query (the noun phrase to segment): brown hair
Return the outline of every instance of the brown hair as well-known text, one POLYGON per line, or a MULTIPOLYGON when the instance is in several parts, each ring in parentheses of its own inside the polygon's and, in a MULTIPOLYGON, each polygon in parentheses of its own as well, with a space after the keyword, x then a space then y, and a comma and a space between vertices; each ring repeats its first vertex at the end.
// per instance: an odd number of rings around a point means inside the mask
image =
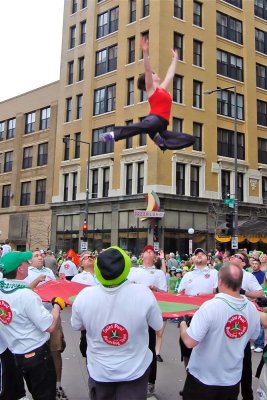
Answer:
POLYGON ((146 90, 145 81, 145 74, 143 73, 139 75, 137 82, 137 88, 140 90, 146 90))
POLYGON ((241 287, 243 276, 243 270, 238 267, 230 262, 229 263, 225 263, 225 264, 219 271, 219 279, 230 289, 238 293, 241 287))

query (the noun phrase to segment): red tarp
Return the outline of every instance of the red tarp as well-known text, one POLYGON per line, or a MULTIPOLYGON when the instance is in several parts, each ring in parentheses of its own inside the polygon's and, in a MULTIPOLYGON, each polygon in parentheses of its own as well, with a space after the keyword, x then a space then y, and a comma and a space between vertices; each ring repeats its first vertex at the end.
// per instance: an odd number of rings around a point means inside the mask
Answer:
MULTIPOLYGON (((183 315, 188 315, 192 316, 202 303, 212 298, 215 295, 203 296, 194 296, 178 295, 167 293, 163 293, 153 292, 158 302, 162 312, 163 317, 172 318, 176 318, 183 315)), ((50 302, 53 297, 61 296, 67 305, 71 305, 73 302, 76 296, 83 288, 89 286, 73 282, 68 281, 64 279, 53 281, 49 281, 34 290, 41 298, 45 302, 50 302)))

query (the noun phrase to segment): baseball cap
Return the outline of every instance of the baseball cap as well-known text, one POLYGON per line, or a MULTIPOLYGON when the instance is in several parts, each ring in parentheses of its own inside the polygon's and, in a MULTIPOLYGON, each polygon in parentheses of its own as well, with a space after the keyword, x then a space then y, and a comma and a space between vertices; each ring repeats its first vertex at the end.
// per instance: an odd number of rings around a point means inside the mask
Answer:
POLYGON ((154 248, 150 243, 148 246, 147 244, 144 248, 143 252, 150 251, 148 250, 155 252, 154 248))
POLYGON ((15 252, 10 252, 4 255, 1 259, 0 263, 0 267, 3 271, 4 275, 15 270, 23 263, 21 262, 27 261, 32 259, 32 253, 31 251, 21 252, 13 251, 15 252))
POLYGON ((97 280, 103 285, 106 286, 120 285, 121 283, 125 281, 130 271, 131 264, 131 260, 124 250, 123 250, 117 246, 112 246, 99 254, 94 263, 94 267, 97 280))
POLYGON ((196 250, 195 248, 194 255, 196 255, 200 252, 204 253, 206 256, 208 255, 206 251, 205 250, 201 248, 197 248, 196 250))

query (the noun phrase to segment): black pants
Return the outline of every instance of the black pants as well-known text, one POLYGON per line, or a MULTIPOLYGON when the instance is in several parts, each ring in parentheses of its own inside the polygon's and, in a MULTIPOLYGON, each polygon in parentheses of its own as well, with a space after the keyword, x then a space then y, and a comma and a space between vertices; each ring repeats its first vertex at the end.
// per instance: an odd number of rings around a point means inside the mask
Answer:
MULTIPOLYGON (((188 372, 183 392, 183 400, 237 400, 239 392, 239 383, 235 385, 229 386, 220 386, 206 385, 201 382, 193 376, 188 372)), ((205 365, 202 366, 205 368, 205 365)))
POLYGON ((42 346, 34 350, 27 354, 20 355, 16 354, 15 356, 15 360, 17 367, 21 370, 30 392, 34 400, 55 400, 56 396, 56 373, 54 364, 53 359, 50 352, 49 346, 47 343, 42 346))
POLYGON ((152 361, 150 365, 150 369, 148 382, 154 384, 155 384, 157 372, 157 362, 155 346, 156 346, 156 332, 150 326, 149 328, 149 349, 152 351, 153 357, 152 361))
POLYGON ((12 353, 7 349, 0 355, 0 400, 17 400, 27 395, 25 391, 23 376, 19 368, 16 367, 14 357, 12 353))
POLYGON ((252 363, 251 356, 250 341, 245 348, 244 353, 243 363, 243 367, 241 381, 241 389, 242 399, 245 400, 253 400, 252 379, 252 363))
POLYGON ((191 146, 195 142, 195 138, 191 135, 182 133, 167 131, 167 121, 160 117, 151 113, 140 122, 125 126, 116 126, 114 129, 114 135, 115 141, 126 139, 133 136, 143 133, 148 133, 151 139, 154 140, 156 134, 158 133, 163 140, 161 148, 164 150, 169 149, 171 150, 180 149, 191 146))

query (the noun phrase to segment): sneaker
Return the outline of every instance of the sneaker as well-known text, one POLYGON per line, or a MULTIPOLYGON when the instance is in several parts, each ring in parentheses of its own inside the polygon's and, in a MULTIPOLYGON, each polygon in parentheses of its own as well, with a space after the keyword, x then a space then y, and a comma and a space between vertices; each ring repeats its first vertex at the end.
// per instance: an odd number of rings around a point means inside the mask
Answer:
POLYGON ((158 148, 159 146, 161 150, 165 150, 164 141, 164 139, 159 135, 161 134, 157 133, 156 134, 153 139, 154 143, 157 144, 158 148))
POLYGON ((163 360, 160 354, 157 354, 156 357, 158 362, 163 362, 163 360))
POLYGON ((64 389, 60 386, 58 388, 57 386, 56 393, 56 400, 68 400, 68 398, 66 394, 65 393, 64 389))
POLYGON ((103 142, 107 142, 114 141, 114 133, 112 132, 106 132, 99 135, 99 140, 103 142))
POLYGON ((255 349, 255 346, 253 345, 251 345, 250 349, 253 350, 255 349))
POLYGON ((147 398, 148 398, 154 395, 155 391, 155 384, 149 383, 148 383, 147 392, 147 398))
POLYGON ((254 352, 259 353, 263 352, 263 349, 259 347, 258 347, 254 349, 254 352))

